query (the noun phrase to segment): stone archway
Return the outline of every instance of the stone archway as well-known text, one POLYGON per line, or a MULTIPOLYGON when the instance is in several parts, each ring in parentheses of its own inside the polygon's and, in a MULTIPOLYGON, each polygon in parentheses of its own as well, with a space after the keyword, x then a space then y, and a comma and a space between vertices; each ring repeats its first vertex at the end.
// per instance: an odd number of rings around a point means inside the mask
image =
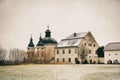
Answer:
POLYGON ((107 64, 112 64, 112 60, 109 59, 107 62, 107 64))

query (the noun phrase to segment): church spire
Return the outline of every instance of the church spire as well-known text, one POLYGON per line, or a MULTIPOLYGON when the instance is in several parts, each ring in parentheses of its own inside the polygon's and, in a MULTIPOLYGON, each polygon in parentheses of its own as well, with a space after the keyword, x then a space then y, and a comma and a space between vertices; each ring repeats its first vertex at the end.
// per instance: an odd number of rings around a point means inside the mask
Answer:
POLYGON ((32 42, 33 41, 32 37, 32 33, 31 36, 30 41, 32 42))
POLYGON ((28 47, 34 47, 33 38, 32 40, 32 35, 31 33, 30 43, 29 41, 28 47))
POLYGON ((47 27, 49 30, 49 25, 47 27))
POLYGON ((42 40, 41 33, 40 34, 39 40, 42 40))
POLYGON ((43 46, 41 34, 40 32, 39 42, 38 40, 37 46, 43 46))

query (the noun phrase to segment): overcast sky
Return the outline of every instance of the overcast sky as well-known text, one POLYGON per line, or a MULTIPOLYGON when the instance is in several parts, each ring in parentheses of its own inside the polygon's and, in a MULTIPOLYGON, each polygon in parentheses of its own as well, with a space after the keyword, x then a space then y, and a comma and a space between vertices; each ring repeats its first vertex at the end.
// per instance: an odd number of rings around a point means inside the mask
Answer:
POLYGON ((0 45, 4 48, 8 48, 6 49, 13 48, 18 48, 26 50, 26 48, 29 42, 30 35, 32 34, 33 36, 34 44, 36 45, 39 39, 40 34, 41 32, 43 38, 45 34, 46 33, 44 33, 47 28, 48 24, 52 33, 52 37, 56 39, 58 42, 62 39, 70 35, 75 32, 80 33, 78 32, 82 32, 91 31, 91 32, 100 46, 105 45, 110 42, 120 42, 120 0, 0 0, 0 45))

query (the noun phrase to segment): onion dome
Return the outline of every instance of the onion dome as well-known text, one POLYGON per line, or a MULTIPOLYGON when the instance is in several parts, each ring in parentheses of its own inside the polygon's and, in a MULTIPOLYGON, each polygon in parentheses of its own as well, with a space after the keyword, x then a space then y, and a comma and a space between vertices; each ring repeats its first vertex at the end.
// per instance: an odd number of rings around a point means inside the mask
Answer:
POLYGON ((28 45, 28 47, 34 47, 34 45, 33 40, 31 35, 30 42, 28 45))
POLYGON ((46 37, 42 39, 42 42, 45 43, 57 44, 57 41, 54 39, 50 37, 46 37))
POLYGON ((42 43, 42 39, 40 34, 39 42, 38 40, 37 46, 43 46, 45 44, 42 43))
POLYGON ((45 32, 45 37, 51 37, 51 31, 49 29, 49 25, 48 28, 45 32))
POLYGON ((49 43, 52 44, 57 44, 57 41, 55 39, 51 38, 51 31, 49 29, 49 25, 48 28, 45 32, 45 38, 42 39, 42 43, 45 44, 49 43))

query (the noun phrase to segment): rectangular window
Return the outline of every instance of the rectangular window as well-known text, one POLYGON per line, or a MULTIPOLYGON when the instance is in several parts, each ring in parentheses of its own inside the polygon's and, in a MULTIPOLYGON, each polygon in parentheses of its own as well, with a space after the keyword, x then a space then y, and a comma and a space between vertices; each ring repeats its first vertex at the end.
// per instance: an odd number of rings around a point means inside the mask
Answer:
POLYGON ((57 58, 57 62, 59 62, 59 58, 57 58))
POLYGON ((91 50, 89 50, 89 54, 91 54, 91 50))
POLYGON ((63 58, 63 62, 65 62, 65 58, 63 58))
POLYGON ((70 55, 71 51, 69 48, 69 53, 70 55))
POLYGON ((57 54, 59 54, 59 50, 57 50, 57 54))
POLYGON ((61 51, 64 53, 62 54, 65 54, 65 50, 61 51))
POLYGON ((86 43, 83 44, 86 46, 86 43))
POLYGON ((90 48, 92 45, 90 42, 89 44, 90 48))
POLYGON ((68 61, 71 62, 71 58, 69 58, 68 61))

